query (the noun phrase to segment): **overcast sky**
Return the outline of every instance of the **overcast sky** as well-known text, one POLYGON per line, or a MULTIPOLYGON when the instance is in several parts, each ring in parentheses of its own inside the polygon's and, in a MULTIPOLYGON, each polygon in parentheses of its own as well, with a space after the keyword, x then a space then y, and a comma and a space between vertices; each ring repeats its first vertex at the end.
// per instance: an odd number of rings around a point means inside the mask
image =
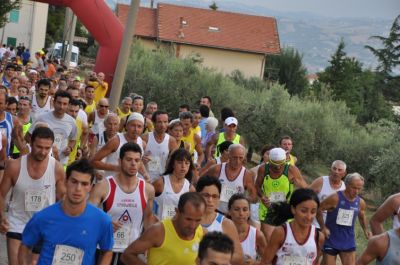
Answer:
MULTIPOLYGON (((368 17, 393 19, 400 14, 400 0, 245 0, 247 5, 259 5, 280 11, 292 11, 296 12, 301 11, 311 12, 320 15, 331 17, 368 17)), ((238 2, 239 5, 241 1, 237 0, 216 0, 217 4, 224 2, 238 2)), ((212 0, 202 0, 202 2, 212 2, 212 0)))

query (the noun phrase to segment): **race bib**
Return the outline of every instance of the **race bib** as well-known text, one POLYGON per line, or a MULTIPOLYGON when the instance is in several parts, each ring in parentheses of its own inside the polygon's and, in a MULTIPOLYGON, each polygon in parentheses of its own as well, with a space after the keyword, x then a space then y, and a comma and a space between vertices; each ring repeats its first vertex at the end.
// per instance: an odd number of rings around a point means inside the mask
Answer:
POLYGON ((295 256, 284 256, 283 259, 284 262, 282 263, 285 265, 305 265, 307 264, 306 260, 307 261, 305 257, 295 256))
POLYGON ((161 218, 163 220, 168 218, 172 218, 175 214, 175 206, 171 205, 163 205, 163 208, 161 218))
POLYGON ((286 201, 286 197, 284 192, 271 192, 269 196, 270 202, 273 203, 286 201))
POLYGON ((25 211, 30 211, 35 212, 39 211, 43 209, 47 198, 46 194, 46 190, 26 190, 25 193, 25 211))
POLYGON ((232 195, 236 193, 236 188, 234 186, 224 185, 223 183, 221 193, 221 201, 224 202, 228 202, 232 195))
POLYGON ((73 247, 65 245, 56 245, 52 263, 54 265, 78 265, 82 264, 83 257, 84 253, 83 250, 73 247))
POLYGON ((148 170, 152 172, 160 172, 161 166, 161 161, 159 156, 154 156, 150 158, 153 159, 149 161, 148 164, 148 170))
POLYGON ((336 224, 346 226, 352 226, 354 214, 354 210, 350 210, 339 208, 338 214, 337 215, 336 224))
POLYGON ((129 243, 130 235, 130 231, 129 227, 123 226, 120 228, 115 232, 114 233, 114 248, 120 248, 124 249, 128 247, 129 243))

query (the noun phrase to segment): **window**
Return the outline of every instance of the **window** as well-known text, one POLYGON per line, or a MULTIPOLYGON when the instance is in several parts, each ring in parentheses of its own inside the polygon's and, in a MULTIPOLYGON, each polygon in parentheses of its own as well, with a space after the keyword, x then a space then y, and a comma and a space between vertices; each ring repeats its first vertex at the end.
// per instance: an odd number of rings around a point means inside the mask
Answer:
POLYGON ((17 39, 12 37, 8 37, 7 40, 7 44, 8 48, 10 46, 16 47, 17 39))
POLYGON ((11 10, 10 13, 10 19, 9 17, 10 22, 14 23, 18 23, 19 21, 19 10, 13 9, 15 10, 11 10))

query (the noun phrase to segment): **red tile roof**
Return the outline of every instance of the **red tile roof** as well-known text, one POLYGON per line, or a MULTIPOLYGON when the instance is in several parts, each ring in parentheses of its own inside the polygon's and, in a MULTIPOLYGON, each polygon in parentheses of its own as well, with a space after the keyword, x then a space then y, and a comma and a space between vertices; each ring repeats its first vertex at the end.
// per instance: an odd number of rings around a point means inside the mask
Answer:
MULTIPOLYGON (((156 14, 157 16, 157 10, 155 9, 140 7, 139 12, 136 23, 135 30, 135 36, 154 38, 158 37, 157 36, 157 24, 156 26, 157 19, 156 14)), ((128 17, 129 5, 118 4, 116 11, 118 17, 122 24, 125 25, 128 17)))
MULTIPOLYGON (((141 7, 139 13, 136 29, 136 35, 144 37, 153 37, 159 40, 180 43, 202 46, 264 54, 275 54, 280 52, 280 46, 277 25, 275 18, 219 11, 159 3, 156 9, 152 9, 141 7), (153 30, 150 28, 154 26, 153 30)), ((129 6, 119 4, 117 8, 118 17, 125 24, 129 6)))

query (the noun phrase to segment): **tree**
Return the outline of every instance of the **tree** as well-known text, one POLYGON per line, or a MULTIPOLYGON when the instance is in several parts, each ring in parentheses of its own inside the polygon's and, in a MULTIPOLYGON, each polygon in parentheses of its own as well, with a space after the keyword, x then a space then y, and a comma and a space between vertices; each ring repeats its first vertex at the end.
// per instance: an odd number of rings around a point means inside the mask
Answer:
POLYGON ((11 10, 15 9, 19 9, 20 4, 20 0, 2 0, 0 6, 0 28, 4 27, 5 25, 8 21, 8 14, 11 10))
POLYGON ((277 81, 281 84, 285 85, 288 91, 291 95, 296 94, 301 94, 307 89, 308 83, 306 76, 307 72, 305 66, 303 65, 302 58, 303 56, 296 50, 293 48, 287 47, 282 49, 281 54, 277 55, 267 56, 264 74, 264 78, 270 81, 277 81))
POLYGON ((376 39, 382 42, 383 48, 374 48, 368 45, 364 46, 369 50, 377 57, 379 64, 377 68, 378 71, 383 73, 385 76, 389 76, 392 74, 392 70, 397 66, 400 65, 400 14, 395 19, 391 27, 388 37, 380 36, 373 36, 369 38, 376 39))
POLYGON ((318 74, 318 81, 324 83, 331 89, 334 100, 339 100, 344 101, 349 108, 352 114, 357 115, 357 120, 362 124, 372 121, 376 121, 382 118, 392 118, 389 106, 384 100, 382 90, 379 84, 379 80, 376 75, 377 74, 362 69, 362 65, 356 58, 347 57, 345 50, 345 44, 343 40, 341 40, 335 53, 331 56, 330 65, 322 72, 318 74))
POLYGON ((210 6, 209 4, 209 8, 215 11, 219 8, 218 7, 215 1, 213 1, 213 2, 210 6))

